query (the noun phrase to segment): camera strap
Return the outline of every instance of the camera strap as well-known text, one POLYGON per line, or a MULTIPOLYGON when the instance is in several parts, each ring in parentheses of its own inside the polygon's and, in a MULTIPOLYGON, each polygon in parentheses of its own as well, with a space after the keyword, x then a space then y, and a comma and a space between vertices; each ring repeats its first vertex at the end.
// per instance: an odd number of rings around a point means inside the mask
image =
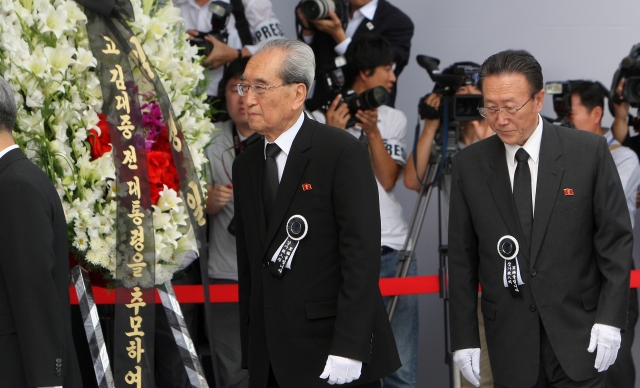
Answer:
POLYGON ((232 9, 232 13, 235 19, 235 27, 237 31, 243 46, 253 45, 253 40, 245 13, 244 4, 243 6, 242 0, 231 0, 232 9))

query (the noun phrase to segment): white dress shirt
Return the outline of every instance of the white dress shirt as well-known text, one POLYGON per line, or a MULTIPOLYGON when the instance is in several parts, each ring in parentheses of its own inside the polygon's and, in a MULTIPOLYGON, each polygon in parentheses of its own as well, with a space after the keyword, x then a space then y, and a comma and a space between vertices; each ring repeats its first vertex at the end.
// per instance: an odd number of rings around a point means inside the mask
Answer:
POLYGON ((8 147, 1 151, 0 152, 0 158, 2 158, 5 154, 14 149, 20 148, 19 147, 19 146, 15 144, 8 147))
POLYGON ((513 190, 514 176, 517 165, 515 157, 516 152, 521 148, 524 148, 529 155, 528 163, 529 165, 531 178, 532 200, 533 210, 535 219, 535 202, 537 183, 537 179, 539 163, 539 156, 543 126, 543 122, 539 114, 538 117, 538 125, 532 134, 522 147, 518 145, 511 145, 505 144, 507 165, 508 167, 512 191, 513 190))
MULTIPOLYGON (((302 112, 300 116, 296 122, 292 126, 280 135, 273 143, 277 144, 281 151, 276 157, 276 161, 278 168, 278 177, 279 183, 281 180, 286 163, 292 144, 304 121, 304 112, 302 112)), ((264 150, 265 154, 265 161, 266 159, 266 145, 269 144, 265 136, 264 150)))

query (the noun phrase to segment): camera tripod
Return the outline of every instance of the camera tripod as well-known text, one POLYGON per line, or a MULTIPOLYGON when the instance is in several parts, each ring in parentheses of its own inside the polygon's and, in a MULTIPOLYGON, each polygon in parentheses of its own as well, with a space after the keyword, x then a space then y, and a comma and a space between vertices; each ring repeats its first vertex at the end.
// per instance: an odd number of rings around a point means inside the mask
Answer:
MULTIPOLYGON (((445 364, 449 365, 450 387, 460 387, 460 381, 458 369, 452 359, 449 325, 448 257, 448 246, 443 241, 443 224, 448 224, 450 182, 451 174, 451 162, 453 157, 458 150, 459 127, 457 122, 452 122, 448 129, 448 136, 442 138, 444 144, 431 153, 428 166, 423 178, 423 183, 416 201, 403 248, 398 254, 399 260, 395 276, 397 278, 407 277, 416 244, 419 237, 434 188, 438 189, 438 238, 439 268, 438 272, 440 289, 439 295, 444 303, 445 355, 445 364)), ((392 296, 387 305, 387 311, 391 322, 398 302, 398 296, 392 296)))

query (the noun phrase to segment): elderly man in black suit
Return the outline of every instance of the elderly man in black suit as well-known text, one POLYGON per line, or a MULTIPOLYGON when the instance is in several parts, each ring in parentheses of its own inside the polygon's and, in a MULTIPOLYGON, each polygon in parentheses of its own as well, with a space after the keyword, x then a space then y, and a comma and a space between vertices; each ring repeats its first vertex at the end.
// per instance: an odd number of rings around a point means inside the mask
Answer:
POLYGON ((488 57, 479 71, 485 107, 478 108, 497 135, 466 147, 453 160, 449 240, 451 324, 454 359, 467 379, 477 385, 479 376, 479 342, 476 316, 478 283, 482 286, 481 310, 484 316, 487 343, 495 387, 604 387, 605 371, 615 360, 620 344, 620 333, 626 325, 633 238, 622 185, 604 137, 585 132, 551 125, 540 117, 544 97, 542 73, 539 63, 527 52, 509 50, 488 57))
POLYGON ((67 223, 59 197, 54 187, 43 171, 26 158, 14 141, 12 131, 16 118, 16 108, 11 87, 0 77, 0 208, 0 317, 0 385, 4 387, 56 387, 73 388, 82 386, 71 332, 69 290, 67 223))
POLYGON ((275 40, 265 44, 250 60, 238 86, 244 99, 250 128, 265 136, 264 145, 251 147, 236 158, 233 168, 241 332, 244 367, 248 367, 251 387, 315 388, 337 383, 363 387, 380 387, 379 379, 399 368, 400 363, 393 335, 378 286, 380 266, 380 218, 376 183, 366 147, 354 137, 341 130, 311 121, 303 112, 303 105, 313 78, 315 64, 312 50, 304 43, 294 40, 275 40))

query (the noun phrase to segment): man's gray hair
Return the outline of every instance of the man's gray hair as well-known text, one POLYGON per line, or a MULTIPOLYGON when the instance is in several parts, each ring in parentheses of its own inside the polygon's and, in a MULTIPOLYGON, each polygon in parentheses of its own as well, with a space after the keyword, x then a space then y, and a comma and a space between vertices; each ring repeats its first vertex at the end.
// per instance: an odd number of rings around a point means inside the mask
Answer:
POLYGON ((11 132, 14 126, 16 119, 17 114, 17 110, 14 98, 12 89, 4 79, 0 76, 0 131, 6 131, 11 132))
POLYGON ((260 46, 258 52, 273 50, 282 50, 286 54, 283 59, 281 68, 279 70, 279 75, 284 84, 301 83, 305 83, 308 92, 313 82, 315 71, 315 57, 311 48, 305 43, 299 40, 277 39, 270 39, 260 46))

